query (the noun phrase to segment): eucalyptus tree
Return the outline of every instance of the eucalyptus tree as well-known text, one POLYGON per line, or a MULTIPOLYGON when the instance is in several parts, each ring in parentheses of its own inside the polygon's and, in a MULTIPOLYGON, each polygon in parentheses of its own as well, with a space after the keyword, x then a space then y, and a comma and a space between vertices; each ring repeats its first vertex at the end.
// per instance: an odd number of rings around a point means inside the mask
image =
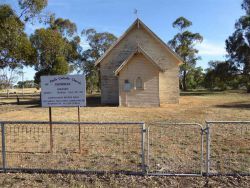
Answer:
POLYGON ((245 15, 239 18, 237 21, 235 25, 235 30, 233 34, 226 40, 226 49, 228 53, 229 60, 230 60, 232 64, 236 65, 243 78, 243 81, 247 89, 247 92, 250 93, 250 0, 244 0, 242 4, 242 8, 246 11, 245 15))
POLYGON ((173 50, 183 59, 183 65, 181 65, 180 69, 181 83, 181 87, 185 92, 188 88, 187 87, 187 75, 189 71, 190 70, 195 67, 197 60, 201 57, 197 56, 198 52, 199 51, 195 48, 195 44, 198 42, 202 42, 203 38, 199 33, 193 33, 187 29, 191 26, 192 26, 192 22, 187 19, 183 17, 179 17, 174 21, 172 25, 173 27, 178 29, 180 31, 173 38, 173 39, 168 42, 168 43, 173 50))
POLYGON ((94 64, 97 60, 97 59, 101 57, 105 52, 117 39, 117 38, 114 34, 107 32, 98 32, 94 29, 90 28, 92 29, 87 29, 82 31, 82 34, 88 44, 89 48, 82 52, 81 56, 81 60, 78 65, 78 71, 83 72, 86 76, 87 89, 91 94, 94 90, 98 90, 100 86, 100 80, 98 68, 96 68, 94 64))
POLYGON ((1 83, 5 82, 7 89, 13 81, 6 82, 2 80, 15 80, 15 73, 19 71, 18 69, 23 68, 23 66, 31 66, 36 63, 36 51, 32 46, 30 42, 28 37, 25 32, 25 24, 29 21, 35 19, 36 16, 40 15, 42 11, 47 5, 47 0, 18 0, 18 10, 14 10, 10 5, 6 4, 0 4, 0 81, 1 83), (20 12, 19 14, 16 12, 20 12))
POLYGON ((77 27, 74 23, 67 19, 57 18, 56 20, 53 15, 50 20, 49 27, 45 28, 37 29, 34 34, 32 34, 30 38, 33 46, 36 50, 38 55, 38 63, 35 65, 35 69, 37 72, 35 76, 35 82, 38 83, 40 82, 40 76, 44 75, 67 74, 73 68, 71 68, 74 64, 80 57, 80 38, 77 34, 77 27))

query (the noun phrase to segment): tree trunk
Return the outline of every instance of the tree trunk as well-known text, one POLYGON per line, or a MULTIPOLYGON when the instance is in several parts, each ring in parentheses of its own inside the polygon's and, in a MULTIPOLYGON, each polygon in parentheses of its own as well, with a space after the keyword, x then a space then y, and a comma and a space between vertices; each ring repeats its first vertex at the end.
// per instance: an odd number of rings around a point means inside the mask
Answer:
POLYGON ((247 93, 250 93, 250 86, 248 86, 247 91, 247 93))
POLYGON ((183 73, 183 77, 182 81, 183 91, 187 91, 186 80, 186 70, 184 70, 183 73))

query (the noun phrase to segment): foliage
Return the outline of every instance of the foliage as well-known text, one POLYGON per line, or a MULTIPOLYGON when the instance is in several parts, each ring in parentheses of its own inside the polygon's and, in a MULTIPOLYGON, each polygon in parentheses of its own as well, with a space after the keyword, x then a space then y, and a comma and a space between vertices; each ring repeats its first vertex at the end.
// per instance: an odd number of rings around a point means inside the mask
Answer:
POLYGON ((89 45, 89 49, 85 50, 82 54, 82 56, 81 60, 78 65, 78 70, 83 72, 86 76, 87 89, 91 94, 94 90, 98 90, 100 86, 99 81, 99 73, 98 69, 94 66, 95 61, 103 55, 106 50, 110 47, 117 38, 113 34, 106 32, 100 32, 100 33, 93 29, 82 30, 83 37, 84 35, 89 45))
POLYGON ((38 58, 38 62, 35 66, 35 68, 38 72, 35 75, 35 82, 38 83, 40 82, 40 75, 54 75, 67 74, 71 70, 74 63, 80 58, 80 54, 81 49, 80 44, 80 37, 76 35, 76 25, 69 20, 65 20, 61 18, 55 19, 51 16, 51 22, 49 28, 44 29, 44 28, 36 30, 34 34, 30 36, 33 47, 37 50, 38 58))
POLYGON ((225 90, 229 87, 236 89, 238 84, 239 78, 237 74, 237 70, 235 66, 233 66, 230 62, 226 61, 210 61, 209 63, 210 67, 205 71, 207 71, 204 79, 204 83, 205 87, 211 90, 217 88, 221 90, 225 90))
POLYGON ((185 92, 188 88, 187 83, 187 75, 190 70, 195 67, 196 61, 200 58, 197 56, 198 50, 193 46, 198 42, 202 42, 203 38, 202 37, 199 33, 193 33, 187 30, 187 28, 191 26, 192 22, 183 17, 179 17, 181 18, 177 18, 177 20, 173 22, 173 26, 174 28, 178 28, 180 32, 173 37, 173 39, 168 42, 168 43, 173 50, 182 57, 183 61, 183 65, 181 65, 181 87, 185 92))
POLYGON ((24 32, 24 25, 19 19, 12 9, 7 5, 0 5, 0 68, 2 69, 8 67, 12 69, 23 66, 24 65, 32 65, 36 60, 36 54, 27 36, 24 32))
POLYGON ((36 50, 33 48, 31 43, 24 31, 25 23, 39 14, 47 5, 47 0, 19 0, 18 3, 21 10, 21 14, 17 15, 13 9, 8 5, 4 4, 0 5, 0 83, 1 87, 8 88, 12 86, 17 79, 18 75, 18 70, 24 66, 33 65, 36 63, 36 50))
POLYGON ((201 67, 197 67, 195 68, 191 68, 188 73, 187 76, 187 87, 191 89, 193 89, 202 88, 204 85, 204 79, 205 73, 204 73, 202 68, 201 67))
POLYGON ((250 1, 248 0, 244 0, 242 6, 243 10, 244 8, 246 12, 247 13, 243 16, 236 22, 235 27, 235 31, 226 41, 226 49, 229 55, 229 59, 231 63, 237 66, 239 72, 241 72, 242 77, 242 81, 244 82, 248 92, 250 93, 250 1))
POLYGON ((20 88, 24 88, 22 87, 27 88, 32 88, 37 87, 35 83, 34 84, 34 80, 28 80, 24 81, 23 82, 21 81, 17 82, 17 87, 20 88))
POLYGON ((56 20, 55 15, 51 15, 50 20, 50 28, 54 30, 56 30, 61 33, 62 36, 66 37, 69 36, 67 37, 72 37, 77 31, 77 29, 76 24, 72 22, 68 19, 58 18, 56 20))
POLYGON ((37 51, 39 61, 37 65, 36 63, 35 69, 38 71, 42 69, 46 69, 53 68, 53 64, 58 56, 65 56, 66 53, 67 55, 67 45, 68 45, 64 40, 59 33, 51 29, 45 29, 44 28, 36 30, 34 34, 32 34, 30 38, 33 46, 37 51))
POLYGON ((64 57, 57 57, 55 60, 55 62, 52 68, 51 73, 55 75, 56 74, 63 75, 68 73, 69 71, 69 66, 67 62, 64 57))
POLYGON ((18 3, 21 10, 21 13, 19 17, 20 18, 24 17, 24 21, 28 21, 41 13, 42 10, 47 6, 48 2, 48 0, 18 0, 18 3))

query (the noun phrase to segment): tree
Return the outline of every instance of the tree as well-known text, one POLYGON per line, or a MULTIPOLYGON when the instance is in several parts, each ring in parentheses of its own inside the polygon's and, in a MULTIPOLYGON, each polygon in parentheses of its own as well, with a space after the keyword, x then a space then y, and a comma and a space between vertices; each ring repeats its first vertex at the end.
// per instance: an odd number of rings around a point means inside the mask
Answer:
POLYGON ((173 39, 168 42, 168 43, 173 50, 182 57, 183 61, 184 64, 180 66, 181 76, 181 87, 185 92, 187 89, 187 75, 190 69, 191 70, 194 66, 195 68, 196 61, 200 58, 197 56, 198 50, 194 48, 194 45, 198 42, 202 42, 203 38, 202 37, 199 33, 193 33, 187 30, 192 24, 193 23, 183 17, 178 17, 173 23, 173 27, 179 29, 180 32, 173 37, 173 39))
POLYGON ((86 39, 89 45, 89 49, 85 50, 82 54, 82 58, 77 67, 80 72, 82 71, 86 76, 87 89, 91 94, 94 90, 99 89, 100 86, 99 81, 100 83, 99 73, 98 69, 94 66, 95 61, 102 56, 107 49, 117 40, 117 37, 110 33, 106 32, 98 32, 94 29, 93 29, 82 30, 82 34, 86 39))
POLYGON ((35 82, 38 83, 40 82, 40 77, 42 75, 47 75, 64 74, 68 73, 68 63, 66 60, 70 53, 71 47, 69 43, 62 38, 61 34, 51 29, 43 29, 43 28, 35 31, 35 32, 30 38, 33 46, 36 50, 38 55, 38 62, 35 66, 35 70, 39 72, 34 76, 36 77, 38 76, 39 78, 35 78, 35 82), (61 68, 60 65, 64 65, 61 68))
POLYGON ((32 47, 30 42, 27 36, 24 31, 24 22, 20 19, 24 16, 24 21, 28 21, 28 20, 33 18, 37 15, 41 13, 41 12, 47 5, 47 0, 18 0, 19 7, 21 10, 21 14, 17 15, 13 9, 8 5, 4 4, 0 6, 0 68, 6 68, 4 67, 14 68, 22 66, 31 65, 35 62, 36 58, 34 57, 36 56, 35 51, 32 47))
POLYGON ((226 49, 228 53, 229 56, 228 56, 231 63, 237 66, 239 72, 241 72, 242 77, 248 93, 250 93, 250 1, 248 0, 244 0, 242 4, 242 8, 246 11, 246 14, 243 16, 236 22, 235 27, 235 31, 226 41, 226 49))
POLYGON ((68 73, 69 71, 69 65, 67 61, 66 61, 64 57, 60 56, 62 57, 57 57, 55 60, 55 62, 52 68, 51 73, 55 75, 56 74, 63 75, 68 73))
POLYGON ((35 59, 36 54, 27 36, 24 32, 24 25, 19 19, 12 9, 7 5, 1 5, 0 8, 0 68, 4 68, 8 67, 12 69, 23 66, 32 65, 34 61, 35 63, 36 57, 35 59))
POLYGON ((55 19, 55 15, 51 15, 50 18, 50 28, 54 30, 56 30, 61 33, 62 36, 67 37, 71 37, 75 35, 77 31, 77 29, 76 24, 72 22, 68 19, 59 18, 55 19))
POLYGON ((34 80, 28 80, 24 81, 23 82, 21 81, 17 82, 17 87, 20 88, 32 88, 37 87, 35 83, 34 84, 34 80))
POLYGON ((10 86, 12 86, 16 79, 19 69, 23 68, 23 66, 28 66, 28 65, 32 66, 36 61, 36 51, 32 46, 27 36, 24 31, 25 22, 29 20, 34 18, 36 15, 40 14, 47 4, 47 0, 19 0, 18 3, 21 10, 21 14, 17 15, 13 9, 8 5, 4 4, 0 5, 0 79, 1 87, 7 88, 7 93, 10 86))
POLYGON ((50 23, 48 28, 44 29, 45 28, 36 30, 34 34, 30 36, 33 47, 37 50, 38 58, 38 62, 34 69, 38 71, 35 75, 35 83, 40 84, 40 76, 45 75, 67 74, 70 70, 71 71, 74 64, 80 57, 80 53, 81 49, 80 44, 80 38, 77 34, 77 29, 75 23, 74 23, 67 19, 57 18, 57 20, 53 14, 50 18, 50 23))
POLYGON ((200 67, 196 67, 198 68, 192 68, 190 69, 188 74, 187 75, 187 87, 191 89, 193 89, 202 88, 204 84, 204 76, 203 69, 200 67))
POLYGON ((48 0, 18 0, 18 3, 21 10, 21 15, 20 13, 19 19, 24 18, 24 21, 30 21, 28 20, 32 19, 41 13, 42 10, 47 6, 48 2, 48 0))
POLYGON ((229 62, 227 61, 211 61, 208 63, 210 67, 206 70, 206 73, 204 81, 205 87, 210 89, 211 90, 217 88, 221 90, 226 90, 228 87, 235 88, 234 81, 235 83, 237 76, 238 78, 236 67, 229 62))
POLYGON ((9 88, 11 88, 18 79, 19 75, 20 75, 20 71, 16 70, 18 69, 2 68, 4 69, 0 69, 0 89, 7 89, 7 96, 9 96, 9 88))
POLYGON ((22 22, 11 8, 10 6, 6 5, 0 5, 0 77, 1 87, 7 89, 7 95, 10 86, 11 87, 16 80, 18 69, 20 69, 24 66, 28 66, 28 65, 32 66, 36 61, 36 51, 32 46, 27 36, 24 31, 24 26, 23 22, 22 22))

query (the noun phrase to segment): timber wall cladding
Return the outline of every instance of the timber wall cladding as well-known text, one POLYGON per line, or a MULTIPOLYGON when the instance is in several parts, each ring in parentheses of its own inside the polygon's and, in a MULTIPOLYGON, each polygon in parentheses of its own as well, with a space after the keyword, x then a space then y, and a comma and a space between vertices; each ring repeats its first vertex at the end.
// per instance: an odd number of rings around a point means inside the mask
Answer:
POLYGON ((178 67, 174 67, 170 69, 165 71, 166 72, 159 72, 159 91, 160 105, 169 104, 175 104, 179 102, 179 80, 178 75, 179 71, 178 67))
POLYGON ((175 95, 179 95, 179 91, 175 87, 179 87, 178 80, 178 68, 177 61, 164 47, 143 28, 139 29, 135 26, 120 42, 116 47, 112 49, 110 53, 104 58, 102 63, 100 63, 101 81, 102 103, 111 104, 119 104, 119 90, 118 77, 113 73, 128 57, 131 53, 135 51, 139 44, 164 70, 167 70, 166 74, 160 76, 160 84, 165 82, 168 84, 165 88, 161 85, 160 87, 164 94, 160 94, 160 99, 161 97, 163 103, 173 103, 178 100, 178 96, 172 96, 175 95), (167 79, 174 79, 171 81, 164 81, 164 76, 166 80, 167 79), (173 91, 168 91, 172 88, 176 89, 173 91), (171 87, 170 84, 175 84, 171 87), (175 76, 171 75, 175 73, 175 76), (169 71, 169 75, 167 74, 169 71), (166 94, 167 96, 163 96, 166 94), (171 97, 168 95, 172 95, 171 97))
POLYGON ((143 56, 143 55, 139 54, 133 57, 124 67, 120 72, 119 77, 119 82, 120 106, 127 106, 131 107, 138 106, 159 106, 159 72, 155 66, 150 62, 143 56), (140 77, 142 80, 144 85, 143 89, 138 89, 138 91, 135 87, 137 77, 140 77), (129 83, 130 81, 132 87, 130 92, 125 92, 124 89, 124 84, 125 80, 129 80, 129 83))

